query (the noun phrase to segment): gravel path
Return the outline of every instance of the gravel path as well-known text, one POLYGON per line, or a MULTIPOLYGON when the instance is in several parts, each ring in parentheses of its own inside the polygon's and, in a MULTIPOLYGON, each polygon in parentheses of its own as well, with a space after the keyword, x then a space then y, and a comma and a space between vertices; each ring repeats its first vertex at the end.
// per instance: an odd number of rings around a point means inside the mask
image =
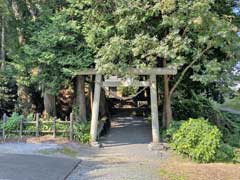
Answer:
POLYGON ((166 152, 153 152, 149 151, 147 147, 151 140, 151 130, 150 126, 145 119, 141 118, 127 117, 115 117, 112 122, 112 127, 111 131, 108 136, 101 140, 103 144, 103 148, 97 149, 87 147, 85 148, 81 147, 80 152, 80 157, 82 162, 69 177, 67 180, 159 180, 160 169, 159 167, 163 159, 167 157, 166 152))

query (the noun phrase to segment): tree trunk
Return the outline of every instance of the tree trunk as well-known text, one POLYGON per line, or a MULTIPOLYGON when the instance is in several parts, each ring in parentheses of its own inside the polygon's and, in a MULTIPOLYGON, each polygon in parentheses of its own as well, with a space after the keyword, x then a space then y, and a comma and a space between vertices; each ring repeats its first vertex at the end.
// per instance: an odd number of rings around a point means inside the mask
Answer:
MULTIPOLYGON (((162 122, 163 128, 168 128, 171 122, 173 117, 172 114, 171 99, 169 85, 169 77, 168 75, 164 75, 164 96, 163 113, 163 117, 162 122)), ((166 67, 166 60, 163 61, 163 66, 166 67)))
POLYGON ((44 115, 47 117, 52 116, 50 117, 55 117, 56 115, 56 100, 55 96, 48 92, 50 91, 46 90, 44 92, 44 115))
POLYGON ((5 18, 6 17, 2 16, 2 23, 1 38, 1 62, 2 60, 1 66, 1 70, 5 69, 4 68, 5 60, 5 18))
POLYGON ((31 97, 27 87, 23 86, 19 86, 18 89, 18 93, 19 107, 21 111, 22 111, 24 115, 28 115, 31 112, 33 103, 32 102, 32 97, 31 97))
MULTIPOLYGON (((16 20, 18 21, 22 21, 23 17, 22 18, 22 14, 19 8, 18 4, 16 0, 12 0, 11 6, 12 6, 13 13, 15 17, 16 20)), ((18 33, 18 40, 20 45, 23 45, 25 40, 22 30, 21 31, 20 27, 17 27, 16 29, 18 33)))
POLYGON ((172 111, 171 101, 171 97, 168 96, 165 101, 166 101, 165 104, 165 128, 169 128, 170 124, 171 123, 173 118, 172 111))
POLYGON ((172 114, 171 101, 171 97, 169 95, 169 79, 168 75, 164 75, 164 96, 163 113, 163 119, 162 123, 164 128, 168 128, 172 120, 172 114))
POLYGON ((102 88, 100 98, 100 114, 101 118, 103 116, 108 116, 109 112, 108 111, 106 100, 106 97, 105 92, 102 88))
POLYGON ((36 13, 32 5, 32 2, 28 0, 25 0, 27 7, 34 21, 36 20, 36 13))
POLYGON ((80 120, 81 121, 85 122, 87 121, 86 110, 86 105, 85 88, 85 81, 83 76, 77 76, 76 79, 76 96, 75 103, 78 108, 78 114, 79 112, 78 116, 80 120))
POLYGON ((93 101, 94 87, 94 79, 92 75, 90 76, 89 89, 89 93, 90 107, 92 113, 93 105, 93 101))

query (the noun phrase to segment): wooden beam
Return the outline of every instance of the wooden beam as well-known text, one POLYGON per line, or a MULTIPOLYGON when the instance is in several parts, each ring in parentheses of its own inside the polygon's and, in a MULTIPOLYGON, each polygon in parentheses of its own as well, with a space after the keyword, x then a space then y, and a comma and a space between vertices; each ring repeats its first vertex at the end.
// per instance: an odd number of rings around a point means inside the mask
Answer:
POLYGON ((85 70, 76 71, 75 74, 76 75, 94 75, 98 74, 97 71, 98 70, 92 69, 87 69, 85 70))
POLYGON ((177 70, 172 68, 157 68, 141 69, 131 68, 127 70, 129 71, 127 72, 137 75, 167 75, 165 74, 171 75, 175 75, 177 74, 177 70))
MULTIPOLYGON (((136 75, 167 75, 165 74, 170 75, 176 75, 177 73, 177 69, 171 68, 154 68, 142 69, 130 68, 126 70, 128 73, 136 75)), ((74 74, 79 75, 93 75, 98 74, 97 70, 93 69, 88 69, 86 70, 78 71, 74 74)))
POLYGON ((102 86, 105 87, 120 87, 118 86, 127 87, 131 86, 138 87, 148 87, 150 86, 150 82, 148 81, 138 81, 130 82, 118 80, 114 80, 116 81, 106 81, 102 82, 102 86))

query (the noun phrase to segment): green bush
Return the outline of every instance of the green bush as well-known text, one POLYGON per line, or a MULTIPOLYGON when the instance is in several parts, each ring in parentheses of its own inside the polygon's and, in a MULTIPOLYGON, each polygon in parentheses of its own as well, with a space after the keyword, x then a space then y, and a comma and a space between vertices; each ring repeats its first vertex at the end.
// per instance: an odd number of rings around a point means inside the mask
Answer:
POLYGON ((238 115, 227 112, 220 111, 219 109, 219 105, 215 103, 206 97, 200 94, 200 95, 196 94, 192 91, 190 97, 187 98, 180 95, 179 96, 174 98, 173 101, 173 107, 174 119, 178 120, 187 119, 190 117, 195 118, 204 117, 202 118, 209 119, 209 121, 217 126, 223 135, 223 139, 224 143, 228 144, 234 147, 240 147, 240 116, 238 115))
POLYGON ((88 143, 90 140, 90 124, 88 123, 74 123, 74 140, 77 141, 78 141, 82 143, 88 143))
POLYGON ((12 131, 14 131, 18 129, 20 120, 23 119, 23 115, 19 115, 18 113, 14 112, 11 116, 7 118, 7 120, 5 124, 5 125, 4 127, 2 123, 1 125, 1 129, 5 128, 4 129, 7 136, 11 136, 12 135, 12 131))
POLYGON ((169 142, 172 140, 173 136, 178 130, 181 126, 181 124, 185 121, 172 121, 169 128, 166 130, 161 131, 163 132, 162 136, 164 140, 164 141, 169 142))
POLYGON ((206 120, 202 118, 196 119, 192 119, 190 118, 189 120, 183 123, 182 124, 178 131, 173 135, 173 138, 171 143, 171 147, 179 153, 185 155, 198 162, 211 162, 215 160, 216 160, 216 155, 218 150, 220 146, 222 135, 218 128, 217 127, 212 125, 206 120))
POLYGON ((238 163, 240 163, 240 149, 234 149, 234 155, 233 162, 238 163))
POLYGON ((217 161, 226 162, 230 162, 235 158, 235 154, 234 149, 233 147, 227 144, 222 143, 217 153, 216 158, 217 161))
POLYGON ((219 128, 222 132, 223 134, 223 138, 224 142, 234 147, 240 148, 240 116, 235 114, 232 114, 227 112, 223 112, 221 113, 222 117, 221 125, 219 128))

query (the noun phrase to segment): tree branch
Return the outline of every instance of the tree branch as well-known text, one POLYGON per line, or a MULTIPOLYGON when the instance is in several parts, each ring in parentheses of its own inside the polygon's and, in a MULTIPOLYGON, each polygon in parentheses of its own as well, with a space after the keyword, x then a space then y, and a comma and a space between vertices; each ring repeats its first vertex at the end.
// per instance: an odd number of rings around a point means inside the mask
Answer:
POLYGON ((187 72, 197 61, 198 60, 203 56, 203 54, 207 52, 211 47, 212 46, 209 46, 201 52, 199 56, 186 67, 182 72, 179 78, 170 91, 169 96, 170 98, 178 86, 181 82, 187 72))

